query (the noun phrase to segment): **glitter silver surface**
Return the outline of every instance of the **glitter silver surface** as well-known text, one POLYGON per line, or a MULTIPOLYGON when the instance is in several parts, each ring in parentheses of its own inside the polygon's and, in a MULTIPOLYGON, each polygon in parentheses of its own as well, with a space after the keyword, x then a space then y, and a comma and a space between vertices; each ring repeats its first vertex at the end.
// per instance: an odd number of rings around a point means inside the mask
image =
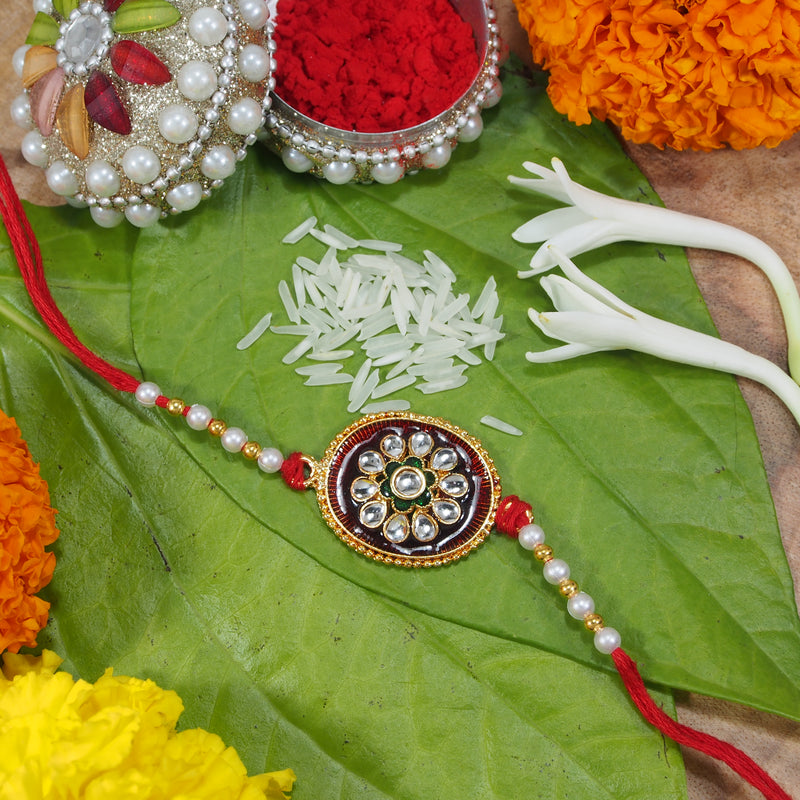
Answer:
MULTIPOLYGON (((199 170, 204 154, 217 145, 227 145, 240 161, 245 148, 255 140, 255 136, 234 133, 227 124, 228 111, 239 100, 249 96, 260 104, 265 117, 271 103, 268 89, 271 79, 272 69, 263 81, 255 83, 245 80, 239 72, 238 56, 244 46, 253 43, 272 53, 271 21, 262 29, 251 29, 241 17, 237 3, 229 3, 222 0, 170 0, 181 13, 181 19, 173 26, 159 30, 115 36, 109 44, 122 39, 130 39, 146 47, 167 65, 172 77, 168 83, 158 86, 130 84, 114 73, 107 53, 96 67, 111 79, 131 120, 132 128, 130 135, 116 134, 91 121, 89 155, 84 159, 77 158, 63 143, 57 130, 44 140, 49 165, 62 160, 78 179, 78 191, 75 197, 90 206, 99 205, 121 209, 143 202, 158 206, 162 217, 177 212, 166 200, 167 193, 177 185, 194 182, 199 183, 203 197, 222 184, 220 180, 207 177, 199 170), (198 101, 189 100, 178 90, 177 73, 188 61, 205 61, 213 66, 220 87, 209 100, 198 101), (158 126, 159 111, 173 104, 185 105, 193 110, 201 124, 192 140, 179 144, 170 143, 162 136, 158 126), (222 12, 228 21, 229 34, 219 45, 203 46, 192 39, 189 33, 189 19, 196 9, 212 6, 222 12), (144 186, 129 180, 121 166, 122 155, 136 144, 146 147, 157 153, 161 163, 160 175, 151 183, 144 186), (118 170, 121 180, 120 188, 111 201, 93 194, 86 185, 85 173, 88 166, 98 159, 106 160, 118 170)), ((85 83, 87 77, 71 74, 66 77, 65 92, 78 83, 85 83)), ((54 13, 57 22, 64 21, 54 13)))

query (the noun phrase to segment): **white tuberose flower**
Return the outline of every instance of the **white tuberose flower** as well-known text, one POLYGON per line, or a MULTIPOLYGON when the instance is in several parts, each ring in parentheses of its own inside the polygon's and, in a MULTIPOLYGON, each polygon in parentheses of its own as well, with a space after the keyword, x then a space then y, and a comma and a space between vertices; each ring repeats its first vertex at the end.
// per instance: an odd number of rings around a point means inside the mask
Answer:
POLYGON ((760 239, 729 225, 647 204, 615 198, 587 188, 573 181, 560 160, 553 158, 551 170, 531 162, 524 162, 524 168, 539 178, 531 179, 508 176, 510 182, 568 204, 566 208, 559 208, 537 216, 515 230, 511 237, 522 243, 542 243, 530 261, 531 269, 518 272, 519 277, 526 278, 548 270, 556 265, 552 247, 570 257, 614 242, 631 241, 658 243, 717 250, 734 254, 753 262, 764 272, 772 284, 781 307, 787 331, 789 371, 796 379, 800 378, 800 297, 792 276, 777 253, 760 239))
POLYGON ((525 358, 534 363, 554 362, 590 353, 620 349, 631 349, 672 361, 731 373, 759 381, 770 389, 784 402, 800 424, 800 387, 774 363, 728 342, 651 316, 630 306, 580 271, 563 253, 551 248, 552 257, 568 277, 549 275, 542 278, 540 283, 555 304, 556 312, 539 312, 529 308, 529 318, 548 336, 567 343, 562 346, 540 352, 527 352, 525 358))

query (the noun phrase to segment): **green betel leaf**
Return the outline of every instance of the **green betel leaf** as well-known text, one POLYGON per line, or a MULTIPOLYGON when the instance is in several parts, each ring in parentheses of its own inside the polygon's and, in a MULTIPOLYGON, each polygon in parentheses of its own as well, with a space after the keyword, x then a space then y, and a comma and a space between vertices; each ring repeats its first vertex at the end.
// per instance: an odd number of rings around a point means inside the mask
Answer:
MULTIPOLYGON (((294 799, 338 797, 390 798, 531 797, 627 800, 686 797, 678 750, 639 718, 616 675, 528 553, 506 537, 494 536, 465 560, 438 570, 412 571, 378 565, 349 550, 323 525, 312 493, 297 493, 166 413, 143 409, 79 368, 37 321, 6 247, 0 265, 1 356, 0 404, 17 419, 49 483, 62 534, 56 545, 57 569, 48 591, 54 623, 40 639, 67 657, 70 668, 92 679, 108 665, 178 690, 188 708, 181 724, 208 727, 238 748, 251 772, 291 765, 299 776, 294 799)), ((349 422, 346 387, 308 388, 281 358, 292 344, 269 332, 244 352, 235 343, 269 310, 284 323, 277 286, 299 254, 319 259, 325 248, 310 239, 282 246, 281 236, 311 214, 358 237, 402 242, 411 258, 430 248, 451 265, 458 277, 454 290, 477 296, 489 275, 496 276, 507 335, 492 362, 469 368, 466 386, 437 396, 405 391, 415 411, 443 416, 478 436, 494 458, 505 489, 530 501, 555 550, 653 682, 740 700, 797 719, 800 706, 800 625, 752 423, 733 379, 632 354, 612 353, 541 367, 524 361, 525 350, 548 346, 526 319, 527 306, 550 307, 538 283, 515 278, 532 253, 509 237, 518 224, 555 204, 510 187, 504 179, 525 161, 561 157, 576 180, 631 199, 658 200, 603 125, 577 129, 553 112, 539 82, 512 72, 500 107, 485 114, 486 129, 479 142, 459 147, 446 170, 413 175, 393 186, 336 186, 286 172, 273 155, 253 151, 217 196, 193 214, 147 230, 97 230, 84 210, 37 209, 32 213, 56 298, 79 335, 96 351, 189 402, 201 402, 263 444, 317 456, 349 422), (478 423, 490 413, 524 429, 513 439, 478 423)), ((586 272, 635 306, 682 324, 713 331, 681 250, 626 243, 575 259, 586 272)))

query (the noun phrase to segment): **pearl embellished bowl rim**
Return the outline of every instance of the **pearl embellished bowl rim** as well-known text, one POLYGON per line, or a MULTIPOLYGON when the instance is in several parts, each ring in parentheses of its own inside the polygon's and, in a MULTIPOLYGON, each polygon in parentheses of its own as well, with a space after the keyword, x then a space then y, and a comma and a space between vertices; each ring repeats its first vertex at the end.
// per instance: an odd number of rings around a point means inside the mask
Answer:
MULTIPOLYGON (((484 0, 450 0, 457 12, 472 27, 476 42, 478 57, 475 74, 469 87, 451 106, 430 119, 411 127, 391 131, 373 132, 350 131, 325 124, 301 113, 282 98, 276 89, 272 90, 273 104, 272 111, 279 113, 284 123, 294 124, 299 128, 315 134, 324 141, 338 140, 341 146, 349 146, 359 149, 376 149, 413 144, 438 130, 445 118, 452 114, 453 109, 463 104, 476 93, 488 52, 490 39, 488 7, 484 0)), ((275 58, 280 59, 280 49, 275 52, 275 58)), ((280 19, 276 18, 276 27, 280 25, 280 19)))

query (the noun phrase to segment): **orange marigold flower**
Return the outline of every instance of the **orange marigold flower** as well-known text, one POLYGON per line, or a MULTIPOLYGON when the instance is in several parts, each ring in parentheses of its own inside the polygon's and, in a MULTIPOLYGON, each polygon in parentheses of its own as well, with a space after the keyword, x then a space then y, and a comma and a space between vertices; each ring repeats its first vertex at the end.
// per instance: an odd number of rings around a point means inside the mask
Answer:
POLYGON ((15 422, 0 410, 0 652, 7 650, 15 654, 21 646, 33 646, 36 642, 36 635, 47 622, 49 603, 35 596, 51 579, 55 563, 55 556, 44 548, 55 540, 59 533, 55 525, 55 512, 50 505, 48 488, 31 456, 27 446, 15 422))
POLYGON ((777 145, 800 128, 800 2, 790 0, 515 0, 521 23, 527 30, 535 61, 550 72, 548 93, 556 109, 578 124, 588 123, 592 116, 613 122, 627 139, 637 143, 650 143, 662 148, 710 150, 728 145, 735 149, 777 145))

